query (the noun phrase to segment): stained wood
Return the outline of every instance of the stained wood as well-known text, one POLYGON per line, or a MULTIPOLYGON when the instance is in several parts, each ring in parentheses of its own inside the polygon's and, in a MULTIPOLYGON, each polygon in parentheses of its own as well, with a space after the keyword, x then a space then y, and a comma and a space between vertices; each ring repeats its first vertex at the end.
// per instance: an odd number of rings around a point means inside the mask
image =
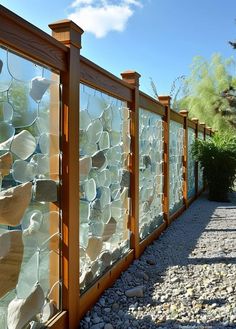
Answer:
POLYGON ((80 72, 81 82, 83 83, 117 98, 128 102, 132 102, 132 97, 134 86, 128 84, 123 81, 97 65, 89 60, 82 56, 81 57, 81 74, 80 72))
POLYGON ((165 107, 159 102, 148 95, 140 91, 139 96, 140 94, 139 101, 140 108, 142 108, 149 111, 153 112, 159 115, 164 116, 165 114, 165 107))
POLYGON ((0 4, 0 43, 6 47, 8 47, 13 50, 20 53, 30 59, 55 69, 55 70, 66 71, 67 69, 67 57, 68 49, 64 45, 36 27, 4 7, 0 4))

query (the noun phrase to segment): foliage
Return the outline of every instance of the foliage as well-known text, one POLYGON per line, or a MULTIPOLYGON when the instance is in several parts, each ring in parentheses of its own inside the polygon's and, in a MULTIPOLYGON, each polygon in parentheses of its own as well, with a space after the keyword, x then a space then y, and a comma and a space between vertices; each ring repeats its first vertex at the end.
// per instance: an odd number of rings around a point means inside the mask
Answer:
POLYGON ((217 133, 209 140, 196 140, 192 147, 192 153, 196 161, 199 161, 201 166, 203 169, 203 175, 206 180, 208 184, 209 190, 209 199, 219 201, 227 201, 227 194, 233 187, 236 176, 236 135, 233 135, 228 132, 222 133, 217 133))
POLYGON ((234 62, 232 58, 228 59, 224 59, 218 54, 214 54, 209 62, 200 56, 194 57, 190 75, 185 79, 184 88, 184 97, 179 102, 179 107, 183 109, 188 109, 190 118, 195 117, 217 130, 228 130, 236 127, 236 78, 232 77, 231 73, 234 62))

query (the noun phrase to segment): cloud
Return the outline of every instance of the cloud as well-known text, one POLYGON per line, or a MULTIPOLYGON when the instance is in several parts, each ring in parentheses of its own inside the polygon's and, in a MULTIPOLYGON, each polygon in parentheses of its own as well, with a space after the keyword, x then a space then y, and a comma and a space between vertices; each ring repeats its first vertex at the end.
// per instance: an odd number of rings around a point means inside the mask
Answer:
POLYGON ((140 0, 122 0, 118 1, 104 0, 76 0, 71 4, 71 8, 73 8, 73 12, 68 15, 68 18, 72 20, 76 23, 83 29, 88 32, 93 33, 97 38, 101 38, 106 36, 110 31, 116 31, 121 32, 125 30, 127 23, 129 19, 134 13, 135 7, 142 7, 142 4, 140 0))

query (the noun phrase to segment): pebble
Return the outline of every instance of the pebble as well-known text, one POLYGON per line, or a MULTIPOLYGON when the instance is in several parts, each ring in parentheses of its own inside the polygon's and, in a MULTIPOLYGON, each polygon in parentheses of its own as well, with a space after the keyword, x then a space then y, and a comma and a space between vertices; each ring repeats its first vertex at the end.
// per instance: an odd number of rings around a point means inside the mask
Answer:
POLYGON ((143 255, 126 270, 111 288, 107 289, 92 309, 81 321, 80 329, 156 329, 209 329, 236 328, 236 297, 235 293, 236 281, 236 264, 232 261, 236 256, 236 204, 209 202, 205 197, 201 197, 190 206, 154 243, 147 247, 143 255))

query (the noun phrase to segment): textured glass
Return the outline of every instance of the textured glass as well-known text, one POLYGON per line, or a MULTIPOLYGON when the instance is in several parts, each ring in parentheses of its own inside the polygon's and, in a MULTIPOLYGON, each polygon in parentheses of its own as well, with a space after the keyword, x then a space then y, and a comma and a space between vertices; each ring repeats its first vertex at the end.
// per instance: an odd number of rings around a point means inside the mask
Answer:
POLYGON ((194 196, 195 192, 195 161, 193 157, 191 152, 192 148, 192 144, 194 143, 195 139, 195 130, 191 128, 188 128, 188 198, 190 198, 194 196))
POLYGON ((162 118, 157 114, 141 109, 139 111, 139 224, 140 238, 143 239, 162 223, 163 223, 163 211, 162 206, 163 184, 163 141, 162 118))
POLYGON ((183 137, 184 131, 182 125, 174 121, 170 121, 169 146, 169 174, 170 172, 169 179, 169 210, 171 214, 183 205, 183 137))
POLYGON ((60 309, 59 245, 60 233, 60 218, 57 204, 58 198, 57 193, 59 178, 59 75, 43 67, 21 57, 5 49, 0 48, 0 60, 2 67, 0 74, 0 230, 0 328, 28 328, 30 321, 34 318, 36 322, 44 323, 60 309))
POLYGON ((79 142, 80 152, 80 261, 80 284, 81 290, 85 289, 115 262, 129 250, 129 232, 128 225, 130 202, 130 173, 128 169, 129 164, 128 162, 130 150, 130 113, 125 103, 81 84, 80 99, 80 138, 79 142))
MULTIPOLYGON (((202 190, 204 186, 203 174, 203 170, 200 166, 200 164, 198 164, 198 191, 202 190)), ((200 140, 204 140, 204 134, 202 132, 198 132, 198 139, 200 140)))

